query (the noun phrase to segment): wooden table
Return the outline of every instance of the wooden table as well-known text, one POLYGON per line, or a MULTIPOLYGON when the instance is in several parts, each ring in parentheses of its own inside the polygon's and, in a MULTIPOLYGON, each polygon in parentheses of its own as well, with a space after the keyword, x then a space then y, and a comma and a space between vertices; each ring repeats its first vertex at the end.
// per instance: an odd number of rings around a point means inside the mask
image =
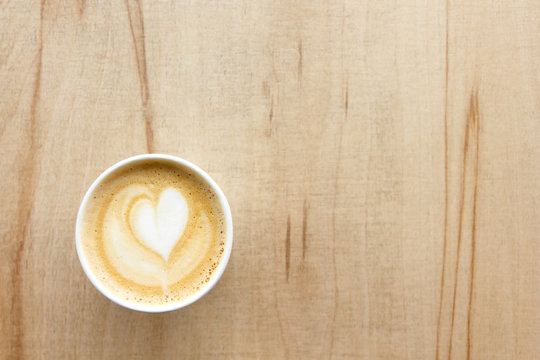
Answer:
POLYGON ((466 0, 402 1, 32 1, 0 0, 0 147, 1 153, 0 358, 57 359, 161 358, 302 359, 539 359, 540 346, 540 9, 536 0, 506 1, 466 0), (125 157, 146 152, 170 153, 193 161, 211 174, 227 194, 234 214, 235 242, 229 266, 221 281, 204 299, 183 310, 158 315, 133 312, 111 303, 93 288, 81 269, 74 245, 75 216, 84 192, 102 170, 125 157))

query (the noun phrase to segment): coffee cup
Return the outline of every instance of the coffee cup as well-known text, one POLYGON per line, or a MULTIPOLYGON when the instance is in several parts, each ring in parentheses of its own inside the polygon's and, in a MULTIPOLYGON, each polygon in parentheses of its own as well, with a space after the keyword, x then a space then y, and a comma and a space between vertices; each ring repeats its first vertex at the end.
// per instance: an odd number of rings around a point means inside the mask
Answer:
POLYGON ((146 312, 165 312, 182 308, 202 298, 218 282, 226 267, 231 253, 233 240, 233 228, 231 211, 226 197, 215 181, 203 170, 188 161, 174 156, 161 154, 142 154, 120 161, 107 169, 93 182, 83 199, 78 212, 76 224, 76 248, 83 269, 90 281, 101 293, 114 302, 129 309, 146 312))

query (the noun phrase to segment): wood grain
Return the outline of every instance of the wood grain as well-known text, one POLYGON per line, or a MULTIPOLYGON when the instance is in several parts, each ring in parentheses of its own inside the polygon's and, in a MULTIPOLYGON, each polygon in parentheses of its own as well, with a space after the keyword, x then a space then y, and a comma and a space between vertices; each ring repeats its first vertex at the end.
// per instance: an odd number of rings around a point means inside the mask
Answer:
POLYGON ((540 352, 540 124, 540 8, 535 0, 504 1, 288 1, 21 1, 0 1, 0 133, 2 220, 0 250, 0 359, 156 358, 535 359, 540 352), (209 172, 223 188, 231 203, 235 226, 235 242, 229 266, 219 284, 204 299, 183 310, 159 315, 133 312, 112 304, 95 290, 82 272, 74 246, 75 215, 84 192, 101 171, 118 160, 145 152, 169 153, 191 160, 209 172))

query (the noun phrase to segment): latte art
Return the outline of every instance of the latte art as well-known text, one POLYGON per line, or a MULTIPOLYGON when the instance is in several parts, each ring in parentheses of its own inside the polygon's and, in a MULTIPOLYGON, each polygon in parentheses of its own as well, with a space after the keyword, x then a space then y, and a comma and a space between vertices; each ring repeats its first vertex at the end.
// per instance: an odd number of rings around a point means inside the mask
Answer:
POLYGON ((174 165, 159 161, 146 162, 115 172, 95 190, 93 198, 88 204, 83 220, 83 246, 88 262, 100 276, 100 280, 110 289, 128 300, 152 304, 161 304, 181 299, 204 287, 219 263, 224 247, 224 232, 223 215, 214 193, 194 175, 174 165))
POLYGON ((130 222, 132 233, 139 241, 162 256, 165 261, 167 261, 171 251, 178 241, 184 232, 188 216, 188 207, 185 199, 182 194, 173 188, 166 189, 161 195, 158 202, 151 198, 151 193, 146 196, 143 195, 146 189, 133 187, 125 189, 128 197, 127 203, 123 205, 128 207, 130 222), (130 208, 129 203, 135 203, 130 208), (144 196, 142 199, 138 193, 144 196))
MULTIPOLYGON (((129 185, 114 196, 104 217, 103 236, 103 243, 107 257, 116 270, 125 278, 142 285, 151 286, 163 286, 165 290, 168 285, 175 283, 190 273, 208 251, 211 235, 207 231, 201 232, 184 240, 183 256, 178 256, 169 263, 169 257, 172 250, 179 242, 186 226, 188 214, 188 207, 185 199, 175 188, 169 188, 162 192, 157 202, 153 198, 152 193, 147 187, 138 185, 129 185)), ((195 227, 199 229, 208 229, 210 225, 207 214, 203 211, 198 216, 195 227)))

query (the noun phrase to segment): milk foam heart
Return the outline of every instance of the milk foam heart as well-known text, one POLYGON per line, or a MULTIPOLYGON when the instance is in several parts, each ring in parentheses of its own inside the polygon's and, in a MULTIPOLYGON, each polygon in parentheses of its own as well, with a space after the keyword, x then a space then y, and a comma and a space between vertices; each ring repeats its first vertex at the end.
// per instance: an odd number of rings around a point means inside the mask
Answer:
POLYGON ((185 199, 181 193, 173 188, 167 188, 161 194, 156 208, 149 198, 143 198, 139 200, 133 205, 130 215, 130 224, 136 238, 143 244, 160 255, 167 262, 171 252, 183 234, 188 220, 188 206, 185 199))

